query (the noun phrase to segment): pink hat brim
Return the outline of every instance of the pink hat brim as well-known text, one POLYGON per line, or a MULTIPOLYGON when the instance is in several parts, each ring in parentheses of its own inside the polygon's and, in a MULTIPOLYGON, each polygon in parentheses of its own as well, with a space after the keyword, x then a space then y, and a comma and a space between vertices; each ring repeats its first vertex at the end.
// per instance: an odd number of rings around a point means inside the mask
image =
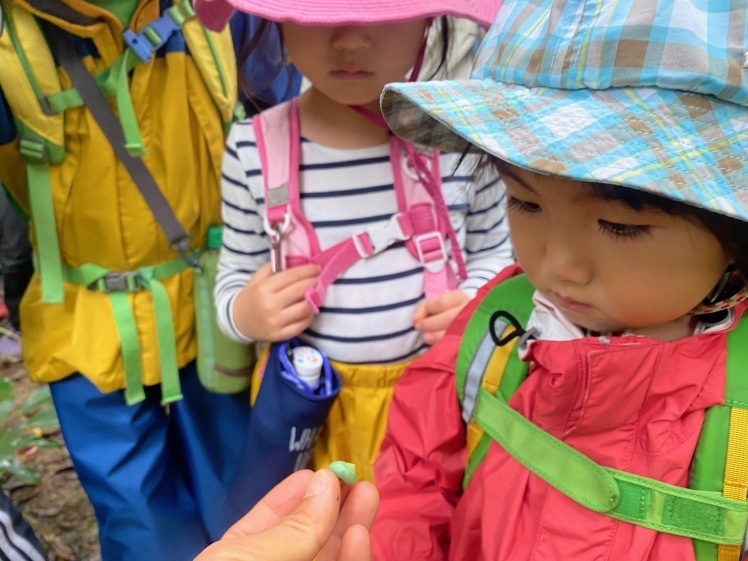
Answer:
POLYGON ((332 26, 341 25, 374 25, 449 15, 468 19, 487 27, 491 24, 501 4, 501 0, 378 0, 374 2, 367 2, 360 0, 195 0, 195 9, 198 16, 209 29, 218 31, 224 27, 235 10, 245 12, 271 20, 280 22, 289 21, 304 25, 332 26))

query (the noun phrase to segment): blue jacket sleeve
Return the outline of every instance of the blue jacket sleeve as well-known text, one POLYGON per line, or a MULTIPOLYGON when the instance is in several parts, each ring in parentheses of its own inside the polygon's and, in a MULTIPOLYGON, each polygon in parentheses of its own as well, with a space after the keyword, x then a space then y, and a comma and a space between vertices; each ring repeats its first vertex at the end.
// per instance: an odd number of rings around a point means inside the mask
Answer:
POLYGON ((240 86, 239 98, 251 115, 274 104, 293 98, 298 95, 301 83, 301 75, 293 66, 285 63, 280 43, 275 26, 272 30, 271 36, 274 40, 265 43, 261 49, 257 49, 249 56, 243 56, 243 50, 252 38, 263 20, 245 13, 238 12, 231 18, 230 25, 239 67, 238 70, 240 86), (241 87, 242 83, 251 84, 252 103, 241 87))

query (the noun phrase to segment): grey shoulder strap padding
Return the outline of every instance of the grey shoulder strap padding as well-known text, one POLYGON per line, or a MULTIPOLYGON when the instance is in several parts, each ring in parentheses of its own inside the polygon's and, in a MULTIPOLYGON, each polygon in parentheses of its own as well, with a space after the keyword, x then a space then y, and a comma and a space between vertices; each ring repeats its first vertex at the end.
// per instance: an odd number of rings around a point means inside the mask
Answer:
POLYGON ((28 4, 32 7, 51 16, 55 17, 76 25, 87 26, 92 25, 101 21, 100 19, 92 18, 84 15, 78 12, 60 0, 27 0, 28 4))
POLYGON ((52 51, 60 64, 67 73, 69 78, 105 136, 112 146, 116 155, 128 172, 169 241, 171 248, 183 253, 188 249, 191 239, 177 219, 171 207, 156 183, 154 178, 141 159, 130 155, 126 148, 125 137, 118 119, 83 62, 76 52, 66 33, 49 22, 40 21, 52 51))

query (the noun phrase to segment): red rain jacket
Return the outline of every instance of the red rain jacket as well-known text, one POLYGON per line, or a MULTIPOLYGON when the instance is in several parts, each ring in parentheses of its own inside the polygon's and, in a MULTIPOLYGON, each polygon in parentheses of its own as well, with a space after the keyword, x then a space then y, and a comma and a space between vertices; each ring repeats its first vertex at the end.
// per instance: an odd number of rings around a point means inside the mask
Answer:
MULTIPOLYGON (((481 561, 609 561, 628 559, 640 561, 694 561, 691 539, 660 533, 604 516, 580 506, 532 474, 494 443, 463 494, 461 484, 466 463, 465 431, 455 387, 454 368, 463 329, 485 292, 502 280, 520 272, 513 266, 487 285, 455 321, 442 341, 409 368, 397 385, 391 405, 387 432, 375 470, 375 479, 381 495, 381 504, 372 534, 374 557, 377 561, 481 561)), ((530 346, 531 374, 508 403, 536 424, 600 464, 685 487, 706 408, 724 402, 726 331, 701 334, 670 342, 641 337, 611 337, 604 343, 594 336, 570 341, 539 341, 530 346)), ((746 308, 745 303, 736 309, 738 318, 746 308)))

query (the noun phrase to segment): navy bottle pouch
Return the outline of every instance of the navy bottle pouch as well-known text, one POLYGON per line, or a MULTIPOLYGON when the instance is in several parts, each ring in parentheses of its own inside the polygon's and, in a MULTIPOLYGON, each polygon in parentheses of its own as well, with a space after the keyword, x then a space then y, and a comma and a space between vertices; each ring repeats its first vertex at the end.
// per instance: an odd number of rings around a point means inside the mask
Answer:
POLYGON ((232 522, 237 520, 249 510, 269 491, 289 474, 307 467, 313 447, 334 401, 341 389, 341 378, 332 367, 328 358, 322 352, 323 368, 319 386, 313 390, 295 374, 289 350, 300 344, 296 339, 287 342, 271 344, 256 399, 252 408, 245 439, 237 466, 241 466, 229 490, 226 506, 227 515, 232 522))

